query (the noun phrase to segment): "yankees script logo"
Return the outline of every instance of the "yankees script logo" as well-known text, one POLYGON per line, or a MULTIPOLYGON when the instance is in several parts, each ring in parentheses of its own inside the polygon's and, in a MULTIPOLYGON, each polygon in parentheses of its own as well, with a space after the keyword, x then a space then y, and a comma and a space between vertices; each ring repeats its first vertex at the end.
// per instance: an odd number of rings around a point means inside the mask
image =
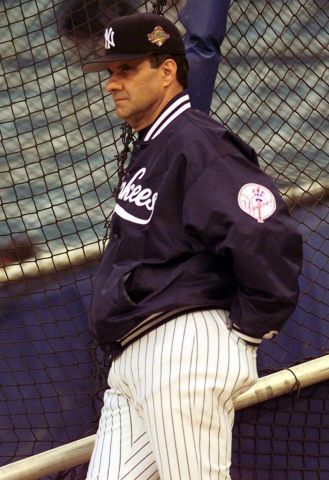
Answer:
POLYGON ((131 222, 145 225, 149 223, 153 215, 156 201, 158 197, 158 193, 153 193, 150 188, 144 188, 136 181, 143 178, 146 172, 146 168, 142 168, 135 173, 135 175, 127 182, 123 182, 118 197, 118 199, 128 203, 127 208, 128 208, 129 203, 135 205, 140 212, 137 217, 135 214, 130 213, 124 208, 117 203, 114 211, 122 218, 131 222))

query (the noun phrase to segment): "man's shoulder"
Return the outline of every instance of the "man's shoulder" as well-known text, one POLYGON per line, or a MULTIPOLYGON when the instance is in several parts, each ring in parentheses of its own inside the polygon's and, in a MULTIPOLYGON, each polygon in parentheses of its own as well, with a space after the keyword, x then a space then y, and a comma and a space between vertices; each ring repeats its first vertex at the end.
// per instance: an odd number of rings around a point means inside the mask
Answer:
POLYGON ((184 146, 184 151, 188 150, 191 155, 201 153, 206 153, 210 162, 214 159, 219 160, 231 155, 243 157, 258 166, 257 156, 253 148, 248 144, 238 135, 216 120, 197 110, 190 109, 181 116, 179 125, 172 132, 174 144, 184 146))
POLYGON ((220 143, 221 137, 223 140, 228 130, 220 123, 198 110, 190 109, 185 112, 177 119, 177 123, 173 123, 170 135, 175 142, 179 143, 183 142, 184 146, 205 144, 211 147, 212 144, 217 145, 220 143))
POLYGON ((172 133, 178 142, 179 144, 179 139, 188 143, 192 148, 203 145, 207 150, 216 152, 224 155, 227 153, 233 153, 239 143, 244 144, 243 140, 239 136, 235 134, 227 127, 199 110, 190 109, 181 116, 179 123, 172 133))
POLYGON ((189 109, 183 117, 184 122, 186 127, 193 131, 198 132, 202 135, 203 134, 207 134, 207 131, 216 132, 220 135, 225 133, 226 129, 221 123, 211 117, 200 111, 195 109, 189 109))

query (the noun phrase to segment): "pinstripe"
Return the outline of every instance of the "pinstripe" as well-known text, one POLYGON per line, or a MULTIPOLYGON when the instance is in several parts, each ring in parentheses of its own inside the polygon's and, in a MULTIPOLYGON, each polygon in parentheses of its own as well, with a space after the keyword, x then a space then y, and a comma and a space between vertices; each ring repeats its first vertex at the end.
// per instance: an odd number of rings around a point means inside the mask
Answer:
POLYGON ((135 367, 136 369, 136 357, 137 359, 136 352, 136 348, 140 346, 137 342, 132 344, 130 349, 127 350, 127 357, 129 353, 130 355, 130 359, 128 362, 130 368, 129 371, 129 375, 127 371, 127 375, 130 380, 130 389, 132 398, 136 398, 137 394, 137 387, 135 379, 134 370, 135 367))
MULTIPOLYGON (((160 424, 158 427, 158 417, 155 406, 155 400, 154 396, 155 388, 152 389, 151 395, 151 399, 148 411, 149 418, 154 420, 154 431, 160 431, 160 424)), ((152 368, 151 373, 152 371, 151 379, 153 387, 157 384, 155 376, 155 371, 158 376, 159 372, 155 370, 156 347, 157 343, 158 345, 158 340, 159 334, 158 330, 154 330, 155 339, 152 352, 152 368)), ((154 439, 153 437, 153 442, 156 446, 156 450, 159 451, 160 449, 159 439, 156 435, 154 439)), ((157 459, 159 465, 159 469, 162 470, 162 460, 160 456, 157 459)))
MULTIPOLYGON (((167 394, 169 409, 168 407, 170 421, 170 425, 168 424, 168 428, 166 428, 166 432, 165 439, 167 455, 167 463, 170 476, 171 479, 173 474, 171 467, 173 463, 168 452, 169 452, 169 448, 168 441, 171 437, 171 441, 175 443, 174 456, 177 463, 177 446, 175 433, 174 424, 172 413, 172 393, 171 389, 173 376, 172 369, 172 360, 174 344, 174 335, 172 334, 170 342, 170 352, 168 370, 168 389, 167 394), (170 426, 171 434, 169 434, 169 428, 170 426)), ((173 327, 175 332, 176 319, 175 319, 170 326, 173 327)), ((177 476, 177 480, 181 478, 180 472, 178 466, 177 476)), ((167 378, 165 378, 164 383, 166 386, 167 382, 167 378)), ((163 410, 162 415, 164 419, 165 413, 163 410)), ((163 374, 167 369, 162 369, 163 374)), ((162 401, 162 406, 164 409, 164 405, 162 401)), ((163 394, 162 392, 161 398, 163 398, 163 394)))
MULTIPOLYGON (((234 414, 232 398, 231 396, 227 395, 227 391, 229 390, 233 392, 238 380, 239 373, 241 365, 239 350, 238 353, 238 370, 236 374, 237 375, 232 386, 227 387, 227 383, 233 381, 233 375, 232 368, 228 368, 227 371, 226 381, 223 390, 223 398, 226 391, 226 398, 221 408, 228 413, 224 418, 224 425, 227 432, 232 428, 233 424, 233 416, 234 414)), ((231 350, 229 346, 229 343, 232 338, 232 332, 230 331, 228 335, 228 343, 227 347, 228 351, 228 366, 232 365, 233 359, 231 356, 231 350)), ((225 457, 226 459, 230 457, 231 449, 231 441, 226 442, 226 453, 225 457)), ((222 438, 226 434, 220 434, 222 438)))
MULTIPOLYGON (((123 419, 121 413, 121 409, 119 409, 119 423, 120 435, 120 439, 122 436, 122 423, 123 419)), ((119 444, 120 446, 118 456, 118 464, 121 465, 122 459, 122 452, 121 441, 119 444)), ((110 462, 108 462, 108 467, 107 474, 109 478, 110 474, 109 476, 110 467, 110 462)), ((130 414, 130 409, 128 409, 129 414, 129 418, 128 420, 129 422, 131 417, 130 414)), ((130 425, 130 432, 131 430, 131 423, 130 425)), ((131 439, 130 441, 130 446, 131 444, 131 439)))
MULTIPOLYGON (((197 332, 196 322, 193 314, 192 313, 193 329, 192 346, 190 350, 190 356, 187 363, 189 374, 187 384, 187 402, 189 409, 189 421, 186 423, 185 428, 188 432, 185 437, 192 439, 187 448, 190 457, 194 457, 195 461, 195 465, 194 466, 187 457, 188 470, 190 474, 190 480, 196 475, 196 471, 199 476, 201 468, 200 465, 201 462, 199 450, 197 447, 197 439, 194 424, 193 415, 196 404, 196 389, 197 361, 199 357, 198 351, 197 332), (191 372, 195 372, 192 379, 191 372)), ((190 319, 186 316, 186 323, 190 319)), ((191 327, 189 324, 189 328, 191 331, 191 327)))
MULTIPOLYGON (((122 466, 120 470, 119 476, 114 478, 129 480, 146 479, 154 476, 157 480, 159 477, 157 467, 147 434, 145 431, 143 435, 134 441, 129 457, 122 466)), ((112 476, 107 477, 112 480, 112 476)))
MULTIPOLYGON (((171 353, 169 361, 169 397, 170 407, 169 412, 170 410, 171 423, 173 439, 175 446, 175 452, 176 460, 178 471, 179 478, 182 478, 180 468, 180 464, 178 456, 180 452, 178 452, 177 437, 178 435, 177 428, 174 421, 173 413, 173 403, 174 397, 176 393, 178 394, 179 402, 181 402, 181 394, 178 388, 178 392, 173 392, 173 384, 170 379, 174 378, 175 374, 173 373, 173 369, 178 366, 177 364, 172 362, 173 356, 174 355, 175 339, 176 326, 177 320, 174 320, 174 329, 172 334, 173 336, 171 343, 171 353)), ((179 420, 179 418, 175 420, 179 420)), ((176 360, 176 354, 175 357, 176 360)), ((180 355, 181 357, 181 352, 180 355)), ((179 376, 178 377, 179 380, 179 376)), ((169 463, 170 466, 170 462, 169 463)))
MULTIPOLYGON (((225 377, 220 389, 217 394, 217 411, 219 416, 221 416, 221 420, 218 425, 218 438, 220 439, 224 438, 225 440, 227 437, 226 433, 227 427, 226 423, 227 421, 226 415, 223 415, 226 406, 225 401, 225 397, 228 389, 227 384, 230 374, 228 366, 230 365, 230 358, 229 337, 229 333, 225 342, 225 338, 220 341, 219 346, 219 358, 218 362, 220 366, 226 373, 225 377)), ((228 453, 229 447, 228 442, 226 442, 225 449, 225 455, 222 448, 218 448, 217 459, 218 465, 221 466, 223 462, 224 464, 227 463, 228 453)), ((216 319, 216 312, 211 311, 211 315, 216 319)))
MULTIPOLYGON (((188 457, 187 438, 183 423, 182 421, 181 423, 182 431, 184 447, 184 451, 187 465, 188 475, 188 479, 191 479, 190 465, 188 461, 188 457)), ((178 374, 179 382, 179 390, 181 393, 182 389, 181 381, 182 379, 182 375, 183 355, 181 351, 180 357, 179 370, 179 376, 178 374)), ((187 325, 186 316, 184 316, 185 321, 183 334, 182 345, 184 346, 186 338, 186 333, 187 325)), ((180 415, 182 419, 183 416, 183 412, 184 412, 181 394, 179 397, 180 411, 180 415)), ((189 365, 191 365, 191 361, 190 359, 189 365)), ((183 346, 182 351, 184 350, 183 346)), ((190 372, 190 368, 189 366, 189 370, 190 372)))
POLYGON ((137 368, 137 379, 135 374, 134 376, 134 369, 133 371, 132 369, 132 374, 133 376, 136 380, 136 395, 138 399, 138 392, 140 392, 141 388, 141 361, 140 363, 141 355, 141 343, 139 340, 137 343, 138 348, 137 349, 137 353, 135 350, 135 355, 134 362, 132 366, 132 368, 137 368))
MULTIPOLYGON (((106 447, 105 449, 106 441, 106 437, 104 434, 103 437, 102 446, 100 460, 100 464, 105 463, 105 467, 106 465, 106 461, 102 460, 102 458, 106 457, 106 447)), ((107 426, 112 416, 110 412, 112 411, 110 409, 109 412, 105 417, 105 422, 104 431, 108 428, 107 426)), ((112 444, 112 438, 111 436, 109 447, 111 450, 112 444)), ((113 398, 111 403, 114 403, 114 400, 116 399, 113 398)), ((108 472, 108 467, 107 470, 108 472)))
POLYGON ((202 410, 200 422, 198 436, 199 434, 199 451, 202 452, 202 446, 203 438, 202 434, 204 419, 205 405, 206 391, 207 385, 206 385, 208 374, 207 376, 208 371, 209 353, 209 337, 207 329, 207 324, 204 313, 202 311, 199 315, 203 320, 203 324, 199 326, 197 322, 197 329, 198 329, 196 337, 199 343, 200 337, 203 339, 203 334, 205 334, 207 338, 207 343, 202 354, 199 359, 199 363, 196 368, 197 372, 201 371, 204 375, 204 379, 203 384, 204 386, 202 395, 202 410), (199 332, 201 328, 204 329, 204 333, 199 332), (202 364, 205 357, 205 364, 202 364))
MULTIPOLYGON (((220 336, 219 327, 217 323, 215 324, 216 328, 216 333, 217 335, 216 340, 217 338, 216 343, 219 347, 216 349, 217 355, 217 359, 215 363, 217 364, 215 379, 214 384, 212 390, 212 397, 211 395, 212 401, 211 416, 208 434, 209 450, 209 459, 211 456, 211 437, 212 439, 211 433, 213 425, 214 408, 214 404, 215 390, 216 390, 215 386, 218 382, 219 357, 221 348, 220 345, 220 336)), ((209 477, 210 479, 211 471, 211 462, 209 465, 209 477)), ((217 434, 219 439, 219 432, 217 429, 217 434)), ((210 345, 209 348, 210 350, 210 345)))
POLYGON ((194 368, 194 384, 193 395, 194 395, 193 402, 194 407, 196 403, 196 383, 197 369, 199 354, 197 336, 196 334, 197 330, 197 323, 194 315, 192 312, 192 316, 194 323, 194 327, 195 335, 194 339, 195 339, 196 352, 194 368))
POLYGON ((255 348, 250 346, 227 327, 226 313, 218 310, 184 314, 159 326, 134 342, 113 362, 109 376, 109 382, 113 387, 105 394, 100 427, 86 480, 184 480, 230 480, 231 434, 234 418, 233 398, 250 385, 256 379, 255 348))
MULTIPOLYGON (((168 444, 166 440, 166 421, 164 417, 164 408, 163 403, 164 399, 163 397, 163 393, 162 393, 160 397, 160 402, 162 421, 161 427, 163 427, 164 434, 164 438, 162 440, 164 443, 164 451, 166 454, 166 462, 168 465, 169 470, 170 474, 170 479, 171 477, 170 466, 168 448, 168 444)), ((162 340, 161 354, 160 371, 160 391, 163 392, 163 385, 164 378, 163 365, 164 345, 164 341, 162 340)), ((167 324, 165 324, 164 327, 164 335, 166 335, 167 328, 167 324)), ((162 471, 164 471, 165 466, 163 461, 162 464, 162 471)), ((163 454, 159 456, 161 456, 161 458, 163 458, 163 454)))
MULTIPOLYGON (((128 475, 134 474, 135 476, 134 470, 137 466, 141 464, 145 465, 145 460, 149 458, 152 453, 153 452, 149 451, 143 456, 136 456, 141 453, 142 449, 143 449, 148 446, 148 442, 147 442, 131 457, 130 457, 128 461, 125 465, 125 470, 127 470, 128 465, 129 467, 127 473, 121 475, 120 477, 122 480, 128 477, 128 475), (136 463, 132 463, 132 459, 134 459, 136 463)), ((144 468, 143 472, 144 474, 146 470, 156 463, 152 460, 152 464, 148 465, 144 468)))

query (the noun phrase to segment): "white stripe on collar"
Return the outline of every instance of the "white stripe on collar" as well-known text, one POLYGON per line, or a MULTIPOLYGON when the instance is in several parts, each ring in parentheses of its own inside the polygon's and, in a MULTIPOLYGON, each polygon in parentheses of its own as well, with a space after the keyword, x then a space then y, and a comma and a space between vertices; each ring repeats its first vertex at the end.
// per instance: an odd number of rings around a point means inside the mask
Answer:
POLYGON ((177 99, 168 109, 163 112, 150 129, 145 136, 144 141, 148 141, 153 139, 161 133, 163 129, 167 126, 184 111, 191 108, 190 100, 188 94, 187 94, 177 99), (178 110, 176 109, 181 106, 178 110))

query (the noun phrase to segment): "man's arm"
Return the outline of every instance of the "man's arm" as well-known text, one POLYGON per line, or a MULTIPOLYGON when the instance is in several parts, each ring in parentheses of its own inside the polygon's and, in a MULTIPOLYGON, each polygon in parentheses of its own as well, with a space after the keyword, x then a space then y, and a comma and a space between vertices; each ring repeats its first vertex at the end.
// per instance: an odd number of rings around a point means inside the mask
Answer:
POLYGON ((193 230, 209 251, 225 257, 231 265, 238 287, 230 312, 232 323, 249 335, 261 338, 273 331, 278 331, 295 309, 299 293, 298 282, 302 259, 302 239, 297 227, 273 182, 254 164, 240 153, 236 152, 222 157, 205 169, 188 191, 185 201, 184 216, 185 224, 189 231, 193 230))

